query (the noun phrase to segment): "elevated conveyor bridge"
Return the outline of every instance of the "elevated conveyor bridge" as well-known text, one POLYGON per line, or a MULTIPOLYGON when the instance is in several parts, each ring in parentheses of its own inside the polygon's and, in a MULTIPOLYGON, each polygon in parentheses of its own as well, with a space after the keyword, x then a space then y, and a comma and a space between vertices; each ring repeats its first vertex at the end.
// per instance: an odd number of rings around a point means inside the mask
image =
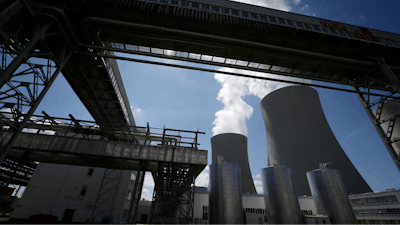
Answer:
MULTIPOLYGON (((135 193, 130 209, 129 215, 134 214, 131 218, 135 218, 144 180, 145 171, 151 171, 156 184, 153 199, 154 204, 152 217, 158 222, 163 222, 167 216, 169 222, 177 223, 177 219, 190 223, 191 214, 193 207, 193 196, 194 180, 207 164, 208 151, 198 149, 197 137, 204 132, 172 129, 164 128, 160 129, 156 128, 109 124, 98 124, 91 121, 77 120, 71 114, 69 119, 51 117, 44 112, 44 116, 33 116, 27 126, 19 136, 8 156, 21 161, 31 161, 97 167, 122 170, 134 170, 138 171, 133 193, 135 193), (107 131, 99 127, 106 127, 107 131), (163 211, 166 207, 169 211, 163 211), (180 209, 184 206, 185 210, 180 209)), ((19 118, 15 113, 3 113, 4 119, 10 127, 19 118)), ((13 131, 4 130, 2 134, 2 144, 6 145, 12 136, 13 131)))

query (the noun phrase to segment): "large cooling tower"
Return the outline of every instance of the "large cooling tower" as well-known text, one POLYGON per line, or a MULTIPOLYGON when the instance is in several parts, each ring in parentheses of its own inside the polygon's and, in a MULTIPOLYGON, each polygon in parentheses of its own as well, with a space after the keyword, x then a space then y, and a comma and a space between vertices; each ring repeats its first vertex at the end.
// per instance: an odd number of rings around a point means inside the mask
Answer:
POLYGON ((322 162, 333 162, 334 167, 342 174, 342 179, 348 194, 355 194, 368 192, 372 191, 348 158, 339 144, 329 126, 323 112, 319 99, 317 91, 313 88, 302 86, 291 86, 269 93, 261 102, 261 108, 264 118, 267 134, 268 156, 268 166, 272 166, 277 164, 287 166, 292 169, 298 195, 311 195, 306 176, 306 173, 315 169, 322 162))
POLYGON ((241 173, 241 185, 243 193, 257 193, 254 185, 249 165, 247 147, 247 137, 243 135, 239 134, 229 133, 225 133, 214 136, 211 138, 212 150, 212 163, 218 163, 217 155, 221 155, 226 161, 240 165, 241 173))

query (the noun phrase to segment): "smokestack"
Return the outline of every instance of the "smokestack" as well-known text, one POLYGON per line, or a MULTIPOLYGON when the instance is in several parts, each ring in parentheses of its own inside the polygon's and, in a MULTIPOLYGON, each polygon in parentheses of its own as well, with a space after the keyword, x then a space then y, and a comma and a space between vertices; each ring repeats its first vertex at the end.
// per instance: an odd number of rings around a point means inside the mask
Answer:
POLYGON ((351 162, 336 139, 324 115, 320 102, 317 91, 312 88, 304 86, 290 86, 272 92, 263 98, 261 102, 261 108, 265 123, 267 134, 268 156, 268 167, 276 164, 288 166, 292 169, 297 193, 300 195, 311 195, 307 180, 305 174, 318 166, 320 162, 333 162, 336 168, 342 175, 342 179, 347 193, 358 194, 372 191, 368 185, 351 162))

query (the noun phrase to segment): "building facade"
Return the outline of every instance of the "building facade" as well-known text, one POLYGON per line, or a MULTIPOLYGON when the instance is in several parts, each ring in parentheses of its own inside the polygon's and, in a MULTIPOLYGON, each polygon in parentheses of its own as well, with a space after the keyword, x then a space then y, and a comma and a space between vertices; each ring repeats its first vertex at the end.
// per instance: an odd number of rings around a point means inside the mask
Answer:
POLYGON ((11 220, 27 220, 30 216, 40 214, 58 216, 58 221, 79 223, 88 222, 101 222, 104 216, 112 215, 113 223, 125 223, 129 208, 133 190, 133 185, 135 181, 135 175, 133 171, 121 170, 113 170, 102 168, 96 168, 55 164, 40 163, 37 167, 33 177, 31 179, 23 196, 19 201, 14 210, 11 216, 11 220))

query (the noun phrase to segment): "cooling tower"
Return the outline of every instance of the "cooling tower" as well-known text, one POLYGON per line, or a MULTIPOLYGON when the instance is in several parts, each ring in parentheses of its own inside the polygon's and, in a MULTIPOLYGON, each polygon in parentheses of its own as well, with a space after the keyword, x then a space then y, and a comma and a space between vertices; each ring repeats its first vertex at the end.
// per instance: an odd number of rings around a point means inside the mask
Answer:
POLYGON ((320 162, 333 162, 334 166, 342 175, 342 179, 345 187, 348 194, 355 194, 368 192, 372 191, 348 158, 339 144, 329 126, 323 112, 319 99, 317 91, 312 88, 304 86, 290 86, 272 92, 263 98, 261 102, 261 108, 264 118, 267 134, 268 156, 268 166, 277 165, 284 165, 292 169, 296 188, 298 195, 309 195, 311 194, 305 174, 309 171, 313 170, 318 166, 320 162))
POLYGON ((241 170, 238 164, 225 162, 221 156, 217 163, 210 164, 210 193, 209 197, 210 215, 210 224, 244 224, 243 212, 242 196, 240 174, 241 170))
POLYGON ((247 137, 243 135, 239 134, 229 133, 225 133, 214 136, 211 138, 212 152, 212 163, 218 163, 217 156, 219 155, 223 156, 224 159, 229 162, 234 163, 239 165, 241 170, 241 179, 242 185, 241 185, 243 193, 251 193, 255 194, 257 193, 254 185, 249 165, 247 147, 247 137))
POLYGON ((356 220, 351 204, 342 182, 341 177, 337 170, 321 167, 323 168, 306 173, 307 177, 314 201, 315 206, 318 214, 328 215, 330 219, 333 224, 355 224, 356 220))
POLYGON ((300 224, 304 223, 302 216, 294 183, 291 170, 289 167, 279 166, 281 165, 276 165, 272 167, 268 167, 261 169, 261 174, 266 211, 267 222, 270 224, 300 224))
MULTIPOLYGON (((388 120, 381 124, 381 126, 384 132, 387 133, 388 131, 390 120, 391 118, 400 114, 400 100, 394 99, 396 100, 391 100, 384 103, 382 109, 380 117, 380 121, 384 120, 388 120)), ((395 141, 400 138, 400 119, 395 117, 395 121, 390 140, 395 142, 392 145, 397 155, 399 155, 400 153, 400 141, 395 141)), ((378 108, 375 108, 373 112, 376 117, 377 117, 378 108)))

